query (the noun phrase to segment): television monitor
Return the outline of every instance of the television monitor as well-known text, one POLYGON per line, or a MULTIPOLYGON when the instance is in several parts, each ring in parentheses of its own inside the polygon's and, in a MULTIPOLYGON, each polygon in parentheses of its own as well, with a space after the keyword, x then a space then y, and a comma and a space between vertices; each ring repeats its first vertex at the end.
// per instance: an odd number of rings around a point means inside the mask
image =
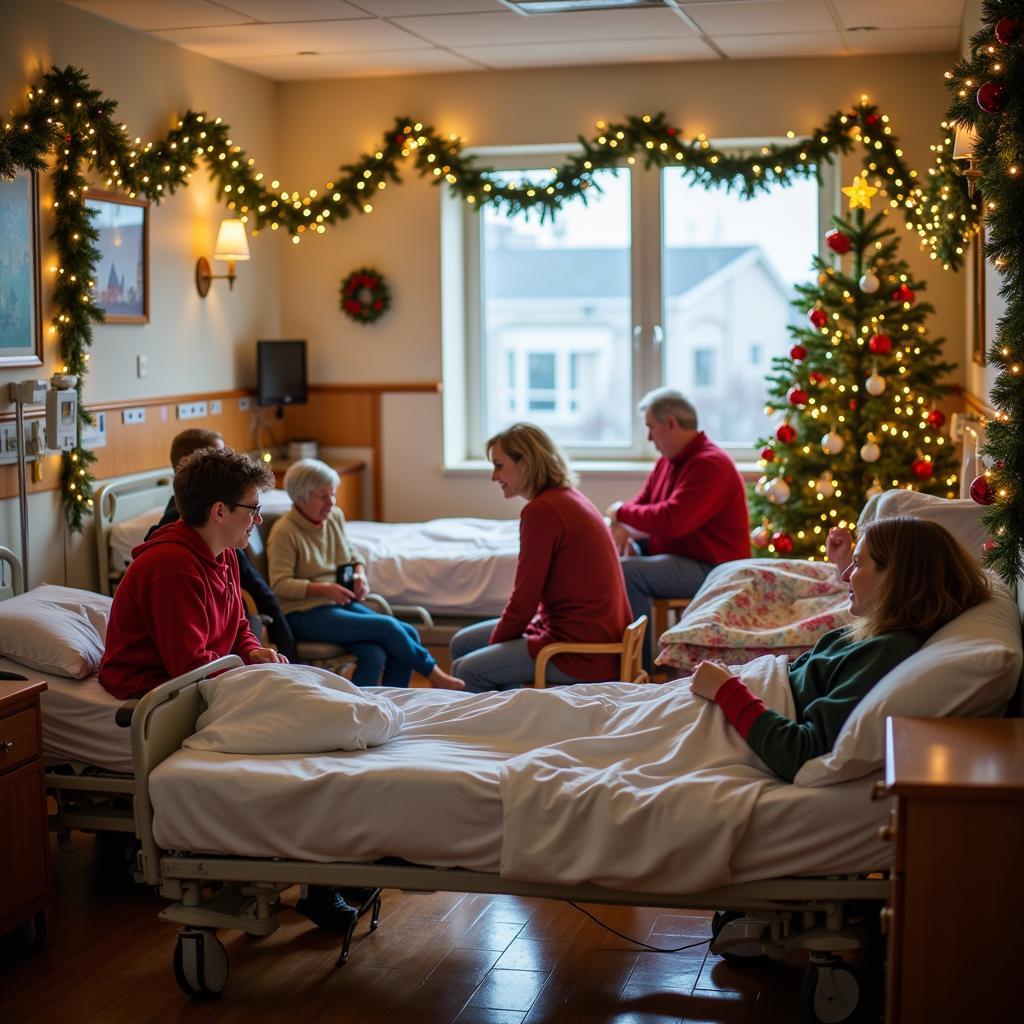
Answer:
POLYGON ((306 342, 302 340, 259 340, 257 344, 257 380, 258 405, 281 407, 285 405, 302 404, 307 402, 306 342))

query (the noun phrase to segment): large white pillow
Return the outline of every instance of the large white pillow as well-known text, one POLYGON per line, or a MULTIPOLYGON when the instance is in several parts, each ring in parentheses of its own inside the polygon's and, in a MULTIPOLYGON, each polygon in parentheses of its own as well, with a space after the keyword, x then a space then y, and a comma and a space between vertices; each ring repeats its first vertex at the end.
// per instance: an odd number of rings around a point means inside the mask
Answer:
POLYGON ((40 671, 77 679, 92 675, 97 671, 103 652, 111 598, 100 594, 54 585, 42 585, 26 593, 0 602, 0 653, 26 666, 40 671))
POLYGON ((921 717, 976 717, 1002 715, 1018 684, 1022 662, 1021 623, 1016 603, 1005 585, 995 580, 991 599, 970 609, 935 633, 919 651, 888 673, 859 704, 843 726, 832 752, 804 763, 793 781, 799 786, 823 786, 859 778, 883 766, 885 757, 885 719, 893 714, 921 717))
POLYGON ((859 528, 874 520, 904 515, 914 516, 937 523, 951 533, 980 564, 983 559, 983 545, 991 537, 980 521, 984 507, 969 499, 950 499, 903 489, 890 489, 870 498, 864 507, 858 521, 859 528))
POLYGON ((385 696, 372 697, 362 692, 360 688, 332 672, 311 666, 274 664, 249 666, 234 669, 198 684, 208 707, 198 718, 196 732, 184 741, 184 745, 195 749, 244 754, 298 754, 361 749, 382 744, 399 732, 404 722, 404 712, 385 696))

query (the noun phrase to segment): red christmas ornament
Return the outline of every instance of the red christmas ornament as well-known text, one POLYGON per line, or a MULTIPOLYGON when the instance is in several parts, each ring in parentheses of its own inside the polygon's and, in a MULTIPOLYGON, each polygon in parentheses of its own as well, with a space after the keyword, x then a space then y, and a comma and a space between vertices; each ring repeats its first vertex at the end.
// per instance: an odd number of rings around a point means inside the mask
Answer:
POLYGON ((807 351, 804 346, 797 344, 790 349, 790 357, 796 361, 801 361, 806 357, 807 351))
POLYGON ((849 407, 851 411, 855 411, 857 408, 857 403, 855 399, 849 399, 849 407))
POLYGON ((769 463, 775 460, 775 451, 770 447, 766 447, 761 450, 760 454, 760 458, 769 463))
POLYGON ((982 546, 985 552, 990 552, 996 549, 997 545, 996 540, 989 539, 984 542, 982 546))
POLYGON ((1003 459, 999 459, 994 462, 993 466, 997 470, 1001 470, 1005 467, 1005 463, 1003 459))
POLYGON ((825 239, 826 243, 830 249, 840 255, 844 255, 850 251, 852 247, 852 241, 849 236, 837 228, 834 228, 825 233, 825 239))
POLYGON ((794 406, 801 406, 806 404, 809 397, 808 393, 797 385, 791 388, 787 394, 788 403, 794 406))
POLYGON ((940 429, 945 425, 946 419, 945 415, 939 410, 936 409, 929 412, 926 419, 927 424, 934 429, 940 429))
POLYGON ((828 321, 828 317, 824 310, 819 307, 815 307, 807 313, 810 321, 816 328, 820 329, 824 328, 828 321))
POLYGON ((820 371, 810 371, 809 378, 810 382, 815 385, 821 385, 826 379, 825 374, 820 371))
POLYGON ((872 353, 880 355, 884 355, 890 353, 893 347, 893 341, 890 336, 883 334, 876 334, 869 339, 869 348, 872 353))
POLYGON ((912 473, 919 479, 926 480, 934 473, 934 466, 930 459, 924 458, 914 459, 914 461, 911 466, 912 473))
POLYGON ((777 531, 771 536, 771 541, 775 548, 776 552, 784 555, 792 552, 794 546, 792 538, 786 532, 777 531))
POLYGON ((994 503, 996 499, 995 489, 988 477, 983 474, 976 477, 970 484, 969 493, 971 498, 980 505, 990 505, 994 503))
POLYGON ((1009 98, 1009 92, 1006 86, 999 82, 986 82, 977 90, 976 99, 978 105, 983 111, 993 114, 1001 112, 1005 107, 1009 98))
POLYGON ((898 286, 892 293, 893 299, 899 302, 913 303, 915 299, 915 293, 907 284, 903 283, 898 286))
POLYGON ((796 429, 787 422, 783 422, 777 428, 775 434, 778 441, 785 444, 791 443, 796 439, 797 433, 796 429))
POLYGON ((995 26, 994 30, 997 41, 1004 46, 1009 46, 1017 42, 1021 34, 1021 21, 1016 18, 1007 16, 998 20, 995 26))
POLYGON ((865 116, 864 121, 869 125, 873 125, 877 123, 879 119, 879 115, 874 113, 870 113, 865 116))

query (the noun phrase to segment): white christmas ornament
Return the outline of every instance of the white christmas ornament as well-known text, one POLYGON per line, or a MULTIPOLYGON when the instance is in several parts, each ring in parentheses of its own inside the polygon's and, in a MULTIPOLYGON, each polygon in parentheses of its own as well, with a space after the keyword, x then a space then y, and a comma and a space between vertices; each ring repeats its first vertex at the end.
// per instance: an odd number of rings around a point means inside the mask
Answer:
POLYGON ((843 451, 845 443, 842 437, 833 430, 821 438, 821 446, 824 453, 831 455, 836 455, 843 451))
POLYGON ((766 548, 770 542, 771 538, 771 531, 764 526, 761 526, 754 529, 751 534, 751 541, 753 546, 757 548, 766 548))
POLYGON ((769 502, 779 505, 785 504, 790 499, 790 489, 788 485, 782 477, 777 477, 768 486, 766 490, 766 497, 769 502))
POLYGON ((755 494, 759 496, 765 496, 768 483, 768 478, 762 475, 756 482, 754 488, 755 494))
POLYGON ((860 456, 862 460, 868 463, 872 463, 878 460, 881 454, 881 450, 878 444, 874 442, 867 442, 860 448, 860 456))
POLYGON ((860 278, 859 283, 860 290, 866 294, 873 294, 878 291, 881 281, 873 272, 869 272, 860 278))
POLYGON ((866 496, 870 498, 883 493, 883 489, 876 483, 866 491, 866 496))
POLYGON ((835 488, 834 482, 830 473, 826 472, 815 482, 815 490, 824 497, 830 497, 834 494, 835 488))
POLYGON ((885 391, 886 385, 885 378, 878 374, 877 370, 873 370, 870 376, 865 383, 865 389, 871 396, 876 397, 880 396, 885 391))

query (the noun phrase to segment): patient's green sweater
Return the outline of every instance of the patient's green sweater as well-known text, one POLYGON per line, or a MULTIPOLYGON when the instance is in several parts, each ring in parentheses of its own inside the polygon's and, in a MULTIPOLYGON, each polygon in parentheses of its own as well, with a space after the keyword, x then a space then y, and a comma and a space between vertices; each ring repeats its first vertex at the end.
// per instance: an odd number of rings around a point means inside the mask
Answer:
POLYGON ((844 628, 826 633, 812 649, 794 661, 789 670, 789 679, 797 716, 792 720, 765 706, 737 679, 731 679, 720 688, 716 700, 753 749, 773 772, 790 782, 806 761, 831 751, 842 727, 856 706, 884 675, 919 649, 924 641, 915 633, 902 631, 858 641, 848 639, 844 628))

